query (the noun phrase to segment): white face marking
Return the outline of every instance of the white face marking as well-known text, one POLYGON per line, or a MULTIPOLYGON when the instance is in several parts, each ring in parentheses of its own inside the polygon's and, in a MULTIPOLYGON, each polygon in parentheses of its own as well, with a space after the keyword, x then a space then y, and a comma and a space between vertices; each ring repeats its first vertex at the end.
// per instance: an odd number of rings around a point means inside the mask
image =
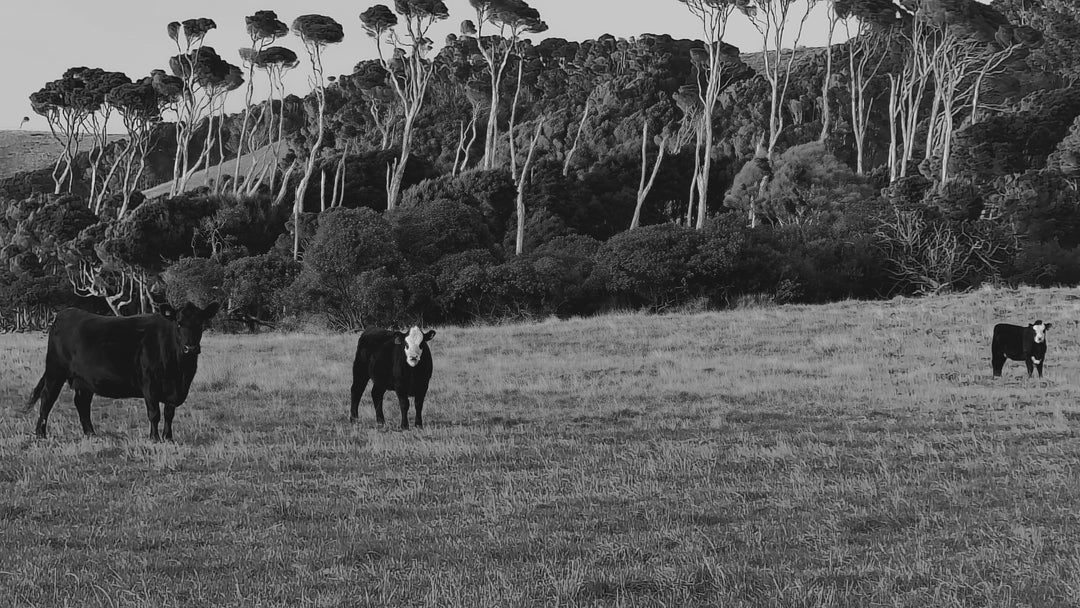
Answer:
POLYGON ((405 350, 407 363, 410 367, 414 367, 419 363, 422 351, 421 347, 423 340, 423 334, 418 327, 413 326, 405 339, 405 350))
POLYGON ((1037 344, 1045 342, 1045 337, 1046 325, 1041 323, 1032 326, 1032 328, 1035 332, 1034 342, 1037 344))

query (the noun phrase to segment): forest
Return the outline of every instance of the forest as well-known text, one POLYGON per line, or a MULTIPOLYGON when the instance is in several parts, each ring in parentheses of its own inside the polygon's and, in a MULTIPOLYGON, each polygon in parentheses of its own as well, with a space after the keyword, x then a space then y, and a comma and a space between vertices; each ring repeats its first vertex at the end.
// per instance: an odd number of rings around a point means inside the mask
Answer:
POLYGON ((345 25, 323 15, 280 16, 265 9, 245 18, 251 45, 232 55, 215 49, 212 15, 166 24, 177 52, 149 75, 133 77, 103 68, 73 67, 29 96, 31 110, 46 118, 63 151, 53 166, 0 181, 0 330, 41 328, 56 310, 71 305, 118 315, 148 313, 159 302, 225 303, 221 329, 315 323, 338 330, 405 322, 464 323, 591 314, 612 310, 700 310, 760 303, 819 302, 942 293, 986 284, 1073 285, 1080 281, 1080 6, 1067 0, 810 0, 671 0, 663 10, 686 10, 701 19, 705 41, 658 34, 576 41, 547 37, 542 13, 521 0, 469 0, 475 13, 451 16, 441 0, 395 0, 393 8, 375 4, 345 25), (378 57, 359 60, 350 75, 326 75, 321 61, 345 35, 372 37, 378 57), (798 43, 810 9, 826 11, 830 44, 812 49, 798 43), (753 25, 761 47, 738 49, 723 39, 735 18, 753 25), (427 35, 433 23, 460 18, 461 29, 437 46, 427 35), (306 70, 313 87, 301 95, 284 91, 283 75, 306 70), (243 111, 225 112, 228 98, 243 97, 243 111), (119 124, 123 139, 107 137, 119 124))

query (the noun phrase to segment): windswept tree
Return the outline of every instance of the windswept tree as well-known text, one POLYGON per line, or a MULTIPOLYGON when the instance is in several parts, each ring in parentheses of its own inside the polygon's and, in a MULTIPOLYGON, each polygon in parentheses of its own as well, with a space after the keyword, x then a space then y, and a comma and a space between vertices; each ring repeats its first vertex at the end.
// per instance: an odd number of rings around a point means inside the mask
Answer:
POLYGON ((818 0, 740 0, 739 8, 762 37, 763 76, 770 85, 769 116, 769 130, 766 148, 766 157, 771 158, 784 126, 784 100, 786 96, 794 61, 799 52, 799 44, 805 23, 818 0), (792 16, 796 17, 798 21, 785 62, 783 47, 792 16), (805 10, 791 12, 798 3, 803 4, 805 10))
POLYGON ((108 192, 112 174, 116 169, 119 156, 114 157, 111 170, 102 175, 102 163, 108 149, 108 124, 112 114, 113 107, 107 102, 111 94, 117 87, 131 83, 131 79, 121 72, 114 72, 95 68, 84 70, 81 74, 81 78, 85 84, 85 100, 88 105, 87 130, 91 136, 91 145, 88 155, 90 166, 90 183, 89 200, 91 205, 98 208, 108 192))
POLYGON ((692 53, 691 60, 695 68, 698 95, 701 103, 699 128, 701 148, 695 163, 696 168, 693 179, 697 192, 698 205, 695 224, 698 229, 705 227, 706 205, 712 156, 713 130, 713 116, 721 90, 745 67, 740 58, 738 48, 723 42, 729 21, 737 5, 736 0, 680 0, 702 24, 705 48, 692 53))
MULTIPOLYGON (((267 149, 254 162, 250 163, 248 173, 244 180, 245 192, 250 195, 254 194, 269 174, 271 190, 273 187, 276 170, 283 153, 281 147, 284 140, 284 77, 287 72, 299 65, 299 59, 295 52, 285 47, 274 46, 263 49, 245 60, 266 73, 269 84, 267 98, 256 121, 256 126, 266 117, 264 130, 267 149), (278 110, 276 122, 274 113, 275 99, 278 110), (252 178, 258 172, 258 177, 252 178)), ((248 149, 253 150, 257 148, 255 144, 261 141, 255 139, 259 128, 253 128, 249 138, 248 149)))
POLYGON ((843 22, 847 39, 847 81, 849 97, 849 119, 855 146, 856 174, 865 175, 866 139, 870 121, 870 115, 875 99, 869 92, 871 85, 880 72, 884 62, 889 56, 889 49, 896 43, 892 34, 896 24, 896 11, 890 0, 846 0, 834 3, 830 15, 843 22))
POLYGON ((195 127, 207 110, 202 97, 199 93, 196 64, 199 59, 206 34, 216 28, 216 23, 210 18, 195 18, 179 22, 170 22, 167 26, 167 33, 176 45, 178 52, 169 62, 173 75, 180 79, 183 84, 182 92, 170 107, 176 114, 175 130, 177 146, 174 158, 173 179, 170 194, 177 194, 179 182, 188 165, 188 146, 195 127))
POLYGON ((466 20, 461 25, 462 34, 475 38, 477 46, 486 65, 490 81, 490 103, 485 139, 485 153, 480 165, 485 169, 494 169, 498 138, 498 116, 503 78, 510 56, 519 54, 518 45, 521 36, 527 33, 542 33, 549 28, 540 17, 539 12, 522 0, 469 0, 476 13, 476 21, 466 20), (484 25, 490 25, 496 33, 485 36, 484 25))
POLYGON ((1041 37, 1029 27, 1014 27, 998 11, 975 0, 920 0, 920 9, 915 18, 926 18, 936 32, 929 62, 935 86, 931 112, 928 118, 926 160, 939 159, 940 168, 936 173, 938 188, 948 185, 954 131, 960 121, 979 122, 983 100, 981 93, 991 79, 1009 70, 1013 61, 1022 47, 1041 43, 1041 37))
POLYGON ((244 82, 241 69, 225 60, 210 46, 200 46, 197 50, 187 54, 175 56, 170 59, 170 67, 174 74, 185 82, 184 93, 178 108, 195 121, 179 129, 181 136, 177 141, 177 156, 179 164, 174 163, 173 194, 184 191, 188 182, 194 173, 208 163, 215 143, 219 142, 221 123, 224 119, 222 109, 228 93, 238 88, 244 82), (193 136, 203 120, 207 120, 206 133, 201 152, 192 160, 190 146, 193 136), (218 120, 216 132, 214 124, 215 115, 218 120))
POLYGON ((388 169, 387 199, 389 209, 396 208, 407 162, 411 153, 413 130, 416 119, 423 105, 426 94, 434 73, 435 64, 426 58, 432 49, 432 40, 426 36, 433 23, 446 19, 449 15, 447 7, 442 0, 395 0, 395 7, 404 21, 406 35, 404 39, 398 35, 396 27, 399 23, 398 15, 382 4, 372 6, 360 15, 364 29, 375 41, 380 62, 387 73, 387 79, 397 96, 402 110, 403 121, 400 157, 388 169), (389 55, 384 49, 384 45, 389 47, 389 55))
POLYGON ((122 199, 121 206, 117 213, 118 218, 122 218, 129 209, 132 195, 138 188, 141 177, 145 168, 154 129, 161 120, 161 109, 160 100, 153 83, 153 77, 147 77, 136 82, 119 86, 110 93, 108 103, 114 108, 124 124, 127 134, 127 138, 120 156, 119 181, 122 199))
POLYGON ((96 110, 82 75, 88 68, 78 67, 66 70, 60 79, 49 82, 40 90, 30 95, 30 100, 33 111, 45 118, 53 136, 62 147, 62 151, 55 162, 52 175, 54 183, 54 194, 58 194, 66 187, 70 193, 73 176, 73 162, 79 151, 80 139, 85 130, 89 114, 96 110))
POLYGON ((315 14, 308 14, 296 18, 292 25, 293 32, 300 38, 308 53, 312 71, 311 83, 317 106, 317 121, 315 139, 309 151, 305 171, 295 191, 294 206, 294 245, 293 250, 294 260, 299 260, 299 243, 300 239, 299 220, 306 191, 325 137, 324 129, 326 104, 325 87, 322 59, 322 53, 328 45, 341 42, 344 38, 343 28, 337 21, 327 16, 315 14))
MULTIPOLYGON (((247 85, 245 93, 245 110, 239 134, 236 154, 238 158, 254 148, 248 140, 248 126, 253 106, 254 88, 254 71, 261 67, 257 61, 261 54, 278 39, 288 34, 288 25, 278 19, 277 14, 270 10, 261 10, 245 17, 246 30, 251 41, 250 47, 242 48, 238 51, 247 69, 247 85)), ((236 162, 234 170, 233 179, 233 193, 239 193, 239 177, 240 163, 236 162)), ((263 106, 259 117, 252 129, 256 130, 268 106, 263 106)))

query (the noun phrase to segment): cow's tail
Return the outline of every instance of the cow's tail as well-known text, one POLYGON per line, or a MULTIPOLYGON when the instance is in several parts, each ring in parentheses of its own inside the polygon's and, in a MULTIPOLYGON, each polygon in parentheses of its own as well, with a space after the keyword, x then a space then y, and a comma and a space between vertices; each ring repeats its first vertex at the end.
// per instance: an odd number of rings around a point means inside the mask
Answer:
POLYGON ((24 414, 28 412, 33 408, 34 404, 40 400, 46 381, 46 374, 43 374, 41 378, 33 390, 30 397, 24 406, 18 411, 24 414))

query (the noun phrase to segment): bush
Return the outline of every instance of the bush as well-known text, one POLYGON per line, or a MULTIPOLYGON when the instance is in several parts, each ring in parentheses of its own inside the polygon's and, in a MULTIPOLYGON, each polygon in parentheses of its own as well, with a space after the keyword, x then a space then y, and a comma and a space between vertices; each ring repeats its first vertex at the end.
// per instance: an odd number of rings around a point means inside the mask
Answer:
POLYGON ((222 288, 224 281, 224 269, 216 260, 191 257, 182 259, 169 266, 162 275, 166 288, 165 294, 168 301, 173 307, 178 308, 189 302, 203 308, 214 302, 222 302, 222 288))
POLYGON ((647 307, 652 310, 661 310, 684 301, 691 291, 694 271, 692 260, 704 238, 700 231, 671 224, 658 224, 644 227, 618 234, 601 245, 596 254, 595 279, 622 304, 647 307))
POLYGON ((445 318, 455 320, 467 320, 473 318, 486 318, 492 313, 492 299, 489 290, 489 273, 496 264, 493 254, 486 250, 474 250, 448 256, 440 260, 434 267, 435 280, 438 290, 436 300, 445 318))
POLYGON ((325 312, 335 327, 352 329, 402 313, 404 295, 394 296, 396 312, 391 316, 377 301, 377 294, 397 293, 401 291, 400 285, 389 287, 395 281, 394 274, 403 266, 403 259, 397 247, 390 224, 379 213, 367 208, 336 208, 320 214, 317 231, 304 256, 301 274, 290 290, 303 307, 314 312, 325 312))
POLYGON ((224 270, 224 291, 231 308, 240 310, 252 317, 268 321, 276 321, 289 305, 284 291, 296 280, 301 268, 301 264, 275 251, 255 256, 240 258, 229 263, 224 270))
POLYGON ((508 223, 515 209, 517 189, 507 170, 500 169, 487 171, 477 170, 469 171, 456 176, 446 176, 426 180, 402 192, 401 208, 420 207, 438 199, 445 199, 466 204, 479 212, 483 217, 493 242, 499 242, 507 231, 508 223))
POLYGON ((388 214, 393 229, 396 242, 402 245, 402 252, 407 260, 418 266, 428 266, 444 256, 473 249, 489 248, 494 244, 480 211, 462 202, 441 198, 416 205, 399 207, 388 214))
POLYGON ((1017 284, 1037 285, 1043 287, 1062 285, 1074 286, 1080 283, 1080 248, 1066 249, 1056 239, 1046 242, 1032 242, 1027 244, 1002 271, 1002 278, 1010 283, 1017 284))

